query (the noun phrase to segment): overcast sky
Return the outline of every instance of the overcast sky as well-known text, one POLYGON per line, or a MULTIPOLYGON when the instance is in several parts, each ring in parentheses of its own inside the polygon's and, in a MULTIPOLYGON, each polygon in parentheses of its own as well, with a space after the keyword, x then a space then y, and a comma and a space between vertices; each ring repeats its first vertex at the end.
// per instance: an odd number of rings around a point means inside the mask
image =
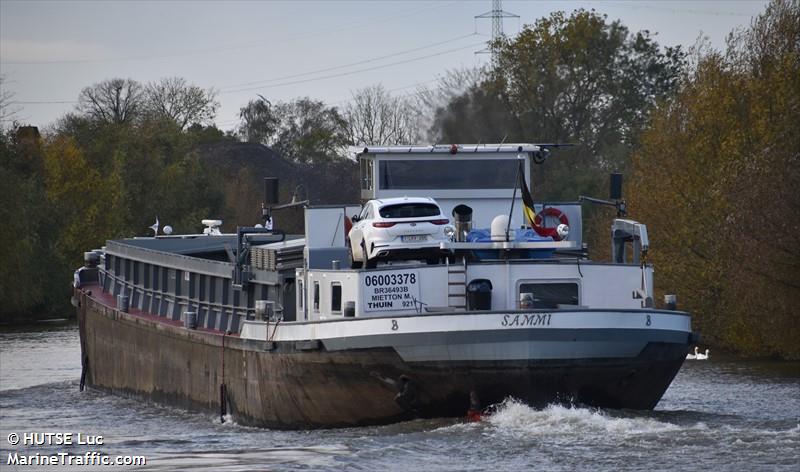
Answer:
MULTIPOLYGON (((4 76, 3 91, 13 93, 17 109, 16 120, 44 127, 74 107, 81 88, 106 79, 119 76, 144 82, 178 75, 199 86, 217 88, 221 105, 216 122, 222 130, 236 127, 239 108, 259 93, 273 101, 309 96, 341 107, 356 89, 379 83, 395 94, 412 93, 418 84, 433 85, 438 75, 449 69, 481 65, 489 60, 488 55, 475 54, 491 36, 491 20, 473 18, 491 9, 491 1, 72 1, 0 0, 0 75, 4 76)), ((504 19, 505 34, 514 35, 525 25, 556 10, 594 9, 624 23, 632 32, 645 29, 656 33, 659 44, 692 46, 701 35, 707 36, 714 47, 723 49, 728 32, 745 25, 765 8, 766 0, 712 1, 505 1, 502 8, 521 17, 504 19)))

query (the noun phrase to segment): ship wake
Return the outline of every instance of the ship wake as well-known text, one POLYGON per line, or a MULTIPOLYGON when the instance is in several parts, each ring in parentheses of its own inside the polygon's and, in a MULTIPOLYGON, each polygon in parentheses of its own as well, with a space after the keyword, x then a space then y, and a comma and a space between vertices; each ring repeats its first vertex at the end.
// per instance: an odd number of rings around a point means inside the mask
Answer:
MULTIPOLYGON (((486 417, 487 423, 495 428, 498 432, 522 438, 565 436, 573 436, 577 433, 583 436, 622 436, 655 435, 679 431, 683 428, 678 425, 642 416, 625 417, 615 416, 602 410, 573 406, 566 406, 553 404, 541 409, 535 409, 515 399, 507 399, 502 403, 496 406, 492 414, 486 417)), ((704 424, 698 423, 692 428, 701 429, 706 428, 704 424)))

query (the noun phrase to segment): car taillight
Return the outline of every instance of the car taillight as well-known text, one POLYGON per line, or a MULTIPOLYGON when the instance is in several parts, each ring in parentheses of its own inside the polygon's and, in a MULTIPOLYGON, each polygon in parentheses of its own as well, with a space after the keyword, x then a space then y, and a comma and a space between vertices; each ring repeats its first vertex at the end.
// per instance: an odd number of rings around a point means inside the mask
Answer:
POLYGON ((393 226, 397 223, 389 222, 373 222, 373 227, 380 228, 388 228, 393 226))
POLYGON ((430 223, 437 225, 444 225, 449 223, 449 219, 438 219, 436 220, 431 220, 430 223))

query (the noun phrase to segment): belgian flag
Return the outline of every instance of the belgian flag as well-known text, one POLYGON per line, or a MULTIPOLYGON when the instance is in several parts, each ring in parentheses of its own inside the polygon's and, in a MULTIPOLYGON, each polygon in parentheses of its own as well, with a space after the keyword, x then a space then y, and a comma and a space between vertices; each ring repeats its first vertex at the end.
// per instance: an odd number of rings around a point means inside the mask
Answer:
POLYGON ((528 225, 532 227, 534 224, 534 220, 536 216, 536 213, 533 200, 525 179, 524 164, 524 160, 519 160, 518 179, 518 184, 521 190, 521 195, 523 202, 523 211, 528 222, 528 225))

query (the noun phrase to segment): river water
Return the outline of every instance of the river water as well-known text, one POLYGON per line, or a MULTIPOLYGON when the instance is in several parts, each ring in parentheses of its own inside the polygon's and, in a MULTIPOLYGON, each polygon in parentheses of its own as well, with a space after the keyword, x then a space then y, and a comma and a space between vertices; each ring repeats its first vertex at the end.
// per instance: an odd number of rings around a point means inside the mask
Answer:
POLYGON ((380 427, 292 432, 264 430, 223 422, 211 414, 195 413, 92 391, 79 392, 80 362, 78 333, 75 324, 63 324, 0 330, 0 470, 139 470, 143 467, 31 467, 7 464, 9 453, 50 455, 62 452, 79 455, 92 451, 110 455, 134 455, 147 457, 146 470, 232 471, 255 470, 422 470, 612 470, 800 470, 800 363, 749 361, 712 354, 708 361, 687 361, 654 412, 639 412, 590 409, 555 405, 539 410, 509 400, 487 420, 476 424, 453 419, 421 420, 380 427), (69 432, 86 436, 103 435, 103 445, 10 446, 8 436, 28 432, 69 432))

